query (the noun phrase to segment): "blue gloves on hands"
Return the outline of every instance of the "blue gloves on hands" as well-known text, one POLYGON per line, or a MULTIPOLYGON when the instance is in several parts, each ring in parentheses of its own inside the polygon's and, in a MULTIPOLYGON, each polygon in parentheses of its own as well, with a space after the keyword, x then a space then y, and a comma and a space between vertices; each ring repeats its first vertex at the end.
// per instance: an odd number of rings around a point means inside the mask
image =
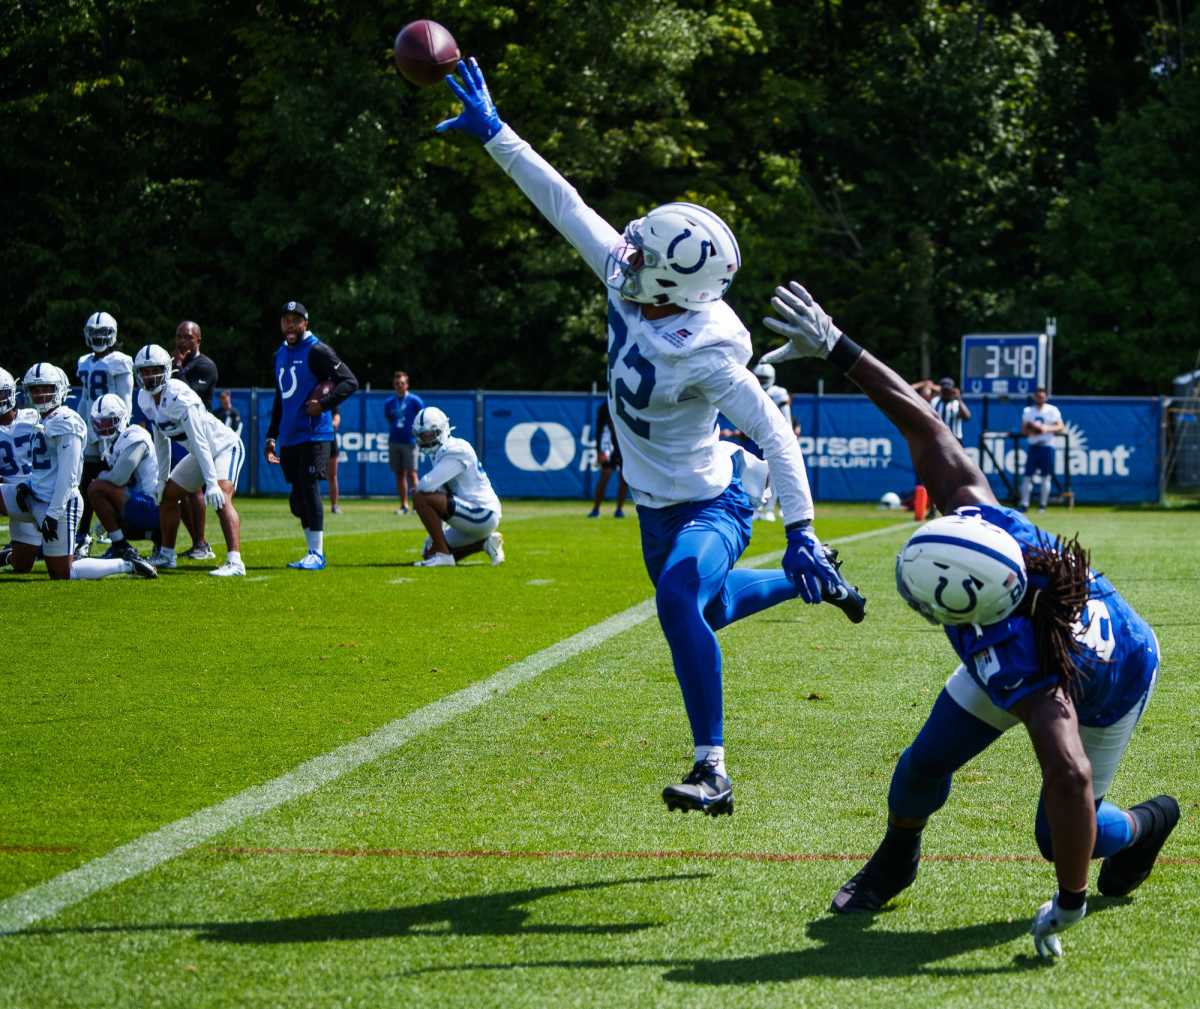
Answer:
POLYGON ((787 547, 782 563, 783 570, 797 588, 804 603, 815 604, 821 602, 827 586, 832 586, 840 582, 840 576, 828 559, 824 549, 810 523, 789 530, 787 534, 787 547))
POLYGON ((441 122, 434 128, 439 133, 452 129, 463 130, 485 143, 494 137, 503 126, 489 92, 481 70, 473 56, 468 61, 459 61, 457 68, 462 82, 452 75, 445 77, 446 83, 463 104, 463 110, 458 116, 441 122))

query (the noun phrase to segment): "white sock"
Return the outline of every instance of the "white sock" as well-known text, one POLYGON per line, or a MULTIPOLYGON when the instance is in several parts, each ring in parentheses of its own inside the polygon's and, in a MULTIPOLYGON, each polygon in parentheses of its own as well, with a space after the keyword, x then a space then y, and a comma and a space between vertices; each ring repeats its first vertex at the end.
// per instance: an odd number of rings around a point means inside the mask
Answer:
POLYGON ((697 745, 694 749, 694 761, 715 764, 717 772, 723 776, 727 776, 725 764, 725 751, 723 745, 697 745))
POLYGON ((1049 477, 1043 477, 1040 492, 1040 499, 1041 507, 1044 508, 1047 506, 1051 490, 1051 481, 1049 477))
POLYGON ((1027 508, 1029 504, 1031 495, 1033 482, 1031 477, 1027 476, 1023 478, 1021 487, 1020 500, 1021 507, 1027 508))
POLYGON ((226 563, 235 564, 241 564, 241 558, 240 551, 231 551, 227 551, 226 559, 226 563))
POLYGON ((125 537, 123 531, 119 528, 108 533, 111 543, 118 543, 124 541, 125 537))
POLYGON ((319 554, 323 554, 323 531, 305 529, 304 532, 309 552, 319 554))
POLYGON ((132 566, 129 562, 117 559, 104 560, 100 559, 83 559, 73 561, 71 572, 71 580, 96 580, 119 574, 127 574, 132 572, 132 566))

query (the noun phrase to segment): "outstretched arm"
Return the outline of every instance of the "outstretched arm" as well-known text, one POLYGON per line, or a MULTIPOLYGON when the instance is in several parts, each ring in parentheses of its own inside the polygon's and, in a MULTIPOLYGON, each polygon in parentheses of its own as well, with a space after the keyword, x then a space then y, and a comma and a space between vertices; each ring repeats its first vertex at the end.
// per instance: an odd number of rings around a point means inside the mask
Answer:
POLYGON ((911 384, 878 359, 846 337, 800 284, 794 281, 787 287, 778 287, 772 305, 779 318, 767 317, 763 323, 770 329, 789 338, 790 343, 761 358, 768 364, 803 356, 825 357, 844 371, 898 429, 907 442, 918 480, 926 487, 939 510, 946 514, 963 505, 998 503, 982 471, 970 459, 953 434, 911 384))

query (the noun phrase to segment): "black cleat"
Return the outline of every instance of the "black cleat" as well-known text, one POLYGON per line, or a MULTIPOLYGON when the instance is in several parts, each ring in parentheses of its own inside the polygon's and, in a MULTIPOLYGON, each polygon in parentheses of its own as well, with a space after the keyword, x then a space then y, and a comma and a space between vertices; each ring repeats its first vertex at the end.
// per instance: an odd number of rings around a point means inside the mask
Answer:
POLYGON ((850 880, 844 884, 833 898, 829 910, 834 913, 874 913, 880 911, 885 904, 909 886, 916 878, 919 865, 919 849, 910 866, 898 871, 885 869, 874 855, 850 880))
POLYGON ((1150 874, 1158 854, 1180 818, 1180 809, 1176 799, 1167 795, 1161 795, 1136 805, 1132 808, 1144 810, 1152 817, 1153 825, 1128 847, 1104 859, 1098 876, 1098 891, 1107 896, 1125 896, 1137 888, 1150 874))
POLYGON ((0 568, 5 567, 10 565, 12 561, 13 548, 11 542, 0 548, 0 568))
POLYGON ((669 811, 679 810, 683 812, 698 811, 710 816, 731 815, 733 811, 732 785, 729 778, 717 772, 713 764, 697 761, 690 772, 679 785, 670 785, 663 790, 662 797, 669 811))
POLYGON ((138 577, 149 579, 153 579, 158 577, 157 569, 147 560, 139 555, 135 549, 130 547, 127 555, 120 558, 127 561, 132 565, 132 574, 138 577))
POLYGON ((852 623, 861 623, 865 617, 866 598, 861 594, 856 586, 852 586, 839 574, 842 563, 838 558, 838 552, 835 548, 824 547, 827 559, 837 574, 838 582, 834 587, 825 586, 822 595, 823 601, 831 604, 842 610, 852 623))

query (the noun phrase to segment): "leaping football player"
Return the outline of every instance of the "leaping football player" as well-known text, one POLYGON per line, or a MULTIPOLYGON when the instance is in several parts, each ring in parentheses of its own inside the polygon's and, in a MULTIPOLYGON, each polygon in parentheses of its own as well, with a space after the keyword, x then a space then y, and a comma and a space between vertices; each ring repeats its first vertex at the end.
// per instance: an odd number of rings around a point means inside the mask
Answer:
POLYGON ((115 349, 118 339, 118 323, 109 312, 97 311, 88 317, 83 328, 83 338, 90 351, 78 359, 75 373, 81 384, 81 394, 76 410, 88 425, 87 441, 85 446, 80 491, 85 499, 77 537, 77 556, 87 556, 91 545, 90 527, 93 511, 88 491, 90 483, 103 467, 98 437, 90 425, 91 406, 104 395, 118 395, 132 414, 134 384, 131 357, 115 349))
POLYGON ((154 497, 159 481, 158 458, 150 432, 140 425, 129 425, 130 416, 124 400, 113 394, 106 394, 93 403, 90 426, 100 440, 102 460, 105 466, 89 486, 87 493, 99 520, 108 534, 111 544, 104 557, 130 558, 138 553, 129 540, 147 538, 158 539, 160 535, 160 513, 154 497))
POLYGON ((465 108, 457 117, 440 123, 436 130, 461 130, 482 141, 487 152, 578 253, 608 289, 608 398, 622 450, 624 473, 638 509, 644 557, 692 731, 695 762, 683 781, 662 791, 668 808, 716 815, 733 811, 733 792, 725 761, 722 656, 715 632, 735 620, 794 597, 813 604, 836 599, 856 620, 862 617, 863 601, 838 573, 812 528, 814 511, 803 457, 789 427, 746 366, 751 355, 750 334, 723 299, 741 261, 736 239, 723 220, 709 209, 689 203, 668 203, 629 223, 620 234, 584 202, 574 188, 499 118, 477 62, 459 63, 460 77, 446 80, 465 108), (717 413, 722 412, 761 445, 782 503, 788 543, 780 572, 731 570, 750 540, 752 509, 729 455, 718 448, 717 413))
POLYGON ((1126 896, 1145 880, 1180 815, 1177 800, 1164 794, 1123 810, 1105 799, 1122 755, 1154 689, 1159 667, 1159 646, 1153 631, 1104 576, 1090 568, 1089 556, 1077 542, 1051 537, 1016 510, 1000 506, 986 479, 951 431, 906 380, 845 336, 800 284, 777 288, 772 304, 778 316, 763 321, 790 342, 765 357, 772 362, 803 356, 825 357, 856 383, 906 438, 919 480, 944 516, 919 528, 896 558, 896 587, 907 603, 930 622, 942 625, 959 662, 913 743, 900 755, 888 794, 888 829, 875 854, 833 897, 832 912, 875 912, 914 881, 918 870, 922 832, 930 816, 947 801, 954 773, 1012 727, 1023 722, 1042 770, 1042 784, 1034 830, 1040 852, 1054 864, 1059 889, 1036 910, 1031 932, 1040 956, 1061 956, 1061 932, 1085 916, 1090 858, 1103 858, 1097 889, 1106 896, 1126 896))
POLYGON ((497 530, 501 517, 501 504, 471 444, 464 439, 453 437, 449 417, 439 408, 430 406, 422 409, 414 418, 413 431, 419 451, 432 459, 432 468, 418 483, 413 498, 415 510, 428 532, 423 559, 415 564, 422 567, 453 566, 459 560, 482 549, 495 567, 506 560, 502 536, 497 530))
POLYGON ((175 568, 177 562, 175 544, 181 517, 180 500, 203 486, 206 506, 216 509, 227 547, 226 562, 207 573, 217 577, 245 576, 245 567, 240 554, 240 518, 232 502, 244 459, 242 439, 212 415, 198 395, 181 380, 170 378, 173 361, 170 354, 160 345, 146 345, 134 357, 134 370, 139 385, 138 406, 153 425, 158 474, 154 498, 159 504, 161 545, 149 559, 157 568, 175 568), (170 469, 170 442, 182 442, 190 453, 170 469))
POLYGON ((27 371, 22 382, 29 402, 40 418, 29 442, 29 474, 22 482, 0 484, 0 514, 9 515, 13 543, 11 565, 19 574, 32 570, 40 544, 50 579, 93 580, 119 574, 134 574, 152 579, 157 573, 144 559, 75 559, 75 538, 82 510, 82 498, 78 489, 87 430, 82 418, 65 404, 70 384, 64 371, 49 363, 38 363, 27 371))

